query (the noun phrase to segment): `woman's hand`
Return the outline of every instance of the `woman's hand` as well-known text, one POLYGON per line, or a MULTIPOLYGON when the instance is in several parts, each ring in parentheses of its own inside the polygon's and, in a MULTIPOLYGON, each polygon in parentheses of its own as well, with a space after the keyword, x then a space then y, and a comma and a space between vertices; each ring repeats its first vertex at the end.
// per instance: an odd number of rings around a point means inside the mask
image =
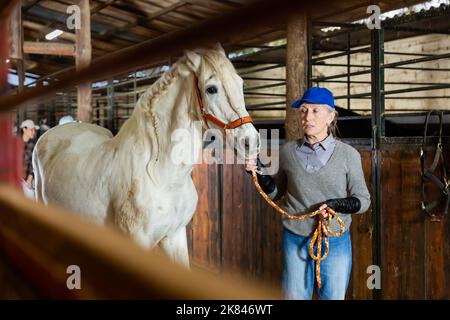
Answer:
POLYGON ((319 208, 319 209, 321 212, 322 217, 325 219, 327 218, 329 214, 328 214, 327 210, 324 209, 328 207, 327 204, 322 204, 319 208))
POLYGON ((248 160, 250 161, 246 163, 245 170, 249 172, 253 172, 251 171, 256 170, 258 169, 257 166, 256 160, 248 160))

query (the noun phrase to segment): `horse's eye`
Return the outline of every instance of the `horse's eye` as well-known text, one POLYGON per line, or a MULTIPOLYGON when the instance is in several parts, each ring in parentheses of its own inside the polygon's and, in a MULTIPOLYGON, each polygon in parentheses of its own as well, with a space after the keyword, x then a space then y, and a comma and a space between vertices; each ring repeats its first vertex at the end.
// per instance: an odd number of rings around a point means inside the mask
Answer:
POLYGON ((216 94, 218 91, 216 86, 209 86, 206 90, 208 94, 216 94))

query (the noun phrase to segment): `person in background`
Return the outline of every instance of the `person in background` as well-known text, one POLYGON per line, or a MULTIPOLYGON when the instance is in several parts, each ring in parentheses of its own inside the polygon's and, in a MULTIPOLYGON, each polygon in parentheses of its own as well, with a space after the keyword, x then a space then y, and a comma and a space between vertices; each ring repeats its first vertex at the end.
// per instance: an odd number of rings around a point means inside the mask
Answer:
POLYGON ((71 115, 67 115, 62 117, 61 117, 59 121, 58 125, 62 125, 66 123, 77 122, 77 123, 80 121, 75 120, 71 115))
POLYGON ((20 124, 22 140, 24 144, 23 161, 23 179, 22 184, 23 190, 25 195, 31 199, 34 199, 34 176, 32 164, 32 155, 33 151, 36 141, 36 131, 40 128, 31 120, 27 119, 20 124))

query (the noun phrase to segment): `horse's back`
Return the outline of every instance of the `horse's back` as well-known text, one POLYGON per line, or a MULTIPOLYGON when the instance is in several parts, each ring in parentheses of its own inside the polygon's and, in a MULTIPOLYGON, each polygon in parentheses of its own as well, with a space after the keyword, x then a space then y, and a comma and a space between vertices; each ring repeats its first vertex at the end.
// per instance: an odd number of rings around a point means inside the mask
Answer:
POLYGON ((85 123, 68 123, 63 125, 59 125, 49 130, 43 135, 42 135, 35 146, 38 159, 41 164, 45 164, 51 159, 62 153, 66 153, 76 155, 82 154, 96 147, 102 143, 113 137, 112 133, 108 130, 102 127, 96 125, 85 123))
POLYGON ((95 190, 97 186, 91 184, 97 180, 88 178, 99 174, 103 165, 101 161, 103 152, 107 147, 105 142, 110 141, 113 136, 109 130, 95 125, 84 123, 69 123, 54 127, 41 136, 36 145, 33 156, 34 171, 39 183, 37 187, 41 194, 38 198, 48 202, 56 203, 74 211, 88 213, 102 211, 103 216, 103 203, 99 192, 94 195, 89 194, 89 190, 95 190), (83 200, 93 205, 84 208, 83 200), (94 197, 91 202, 86 198, 90 196, 94 197))

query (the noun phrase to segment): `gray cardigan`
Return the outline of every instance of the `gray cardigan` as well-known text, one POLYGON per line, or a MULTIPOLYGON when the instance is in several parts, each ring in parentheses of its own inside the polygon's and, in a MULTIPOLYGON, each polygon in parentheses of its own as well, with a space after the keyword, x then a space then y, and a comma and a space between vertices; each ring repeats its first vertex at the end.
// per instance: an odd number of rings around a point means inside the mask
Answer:
MULTIPOLYGON (((306 214, 314 211, 327 200, 336 198, 357 197, 361 203, 361 208, 358 213, 366 212, 370 205, 370 196, 365 181, 359 152, 349 145, 337 140, 335 149, 325 166, 314 172, 307 172, 301 164, 295 150, 298 141, 287 142, 280 150, 280 164, 279 171, 275 178, 278 189, 269 196, 273 197, 277 192, 285 195, 281 203, 283 208, 290 214, 306 214)), ((315 228, 317 219, 315 217, 302 220, 290 220, 283 217, 283 225, 290 231, 302 236, 310 236, 315 228)), ((347 230, 351 223, 352 215, 337 212, 344 222, 347 230)), ((333 231, 338 232, 340 228, 336 220, 333 220, 331 227, 333 231)))

